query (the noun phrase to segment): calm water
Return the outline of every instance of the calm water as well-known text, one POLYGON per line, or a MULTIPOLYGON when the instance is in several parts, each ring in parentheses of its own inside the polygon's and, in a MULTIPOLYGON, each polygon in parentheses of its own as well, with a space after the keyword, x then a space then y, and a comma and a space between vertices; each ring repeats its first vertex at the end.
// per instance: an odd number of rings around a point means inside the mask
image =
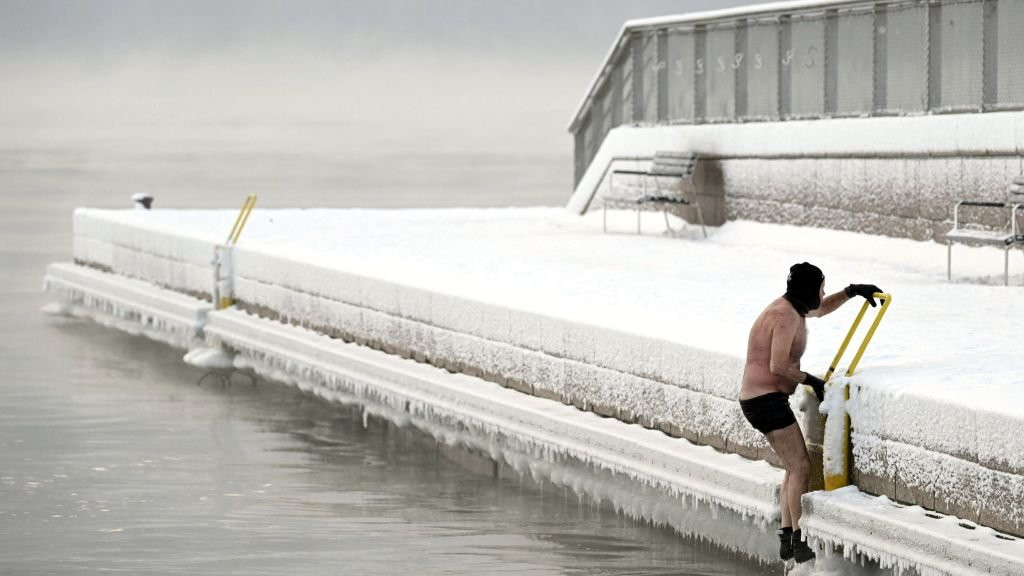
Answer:
POLYGON ((415 206, 559 204, 570 189, 570 157, 481 155, 466 160, 455 155, 399 154, 384 146, 378 154, 335 144, 330 127, 272 131, 287 137, 262 137, 228 126, 192 131, 188 138, 158 138, 97 132, 18 135, 8 131, 0 143, 0 323, 0 574, 52 574, 118 572, 133 574, 756 574, 766 569, 648 525, 631 521, 563 490, 524 481, 509 471, 496 477, 487 466, 461 466, 426 434, 373 420, 364 428, 361 413, 270 384, 238 380, 228 387, 198 382, 204 373, 183 364, 180 351, 88 323, 44 316, 38 310, 50 299, 39 290, 46 263, 70 258, 70 210, 77 205, 120 207, 134 191, 154 192, 157 206, 237 206, 248 192, 260 192, 262 206, 415 206))

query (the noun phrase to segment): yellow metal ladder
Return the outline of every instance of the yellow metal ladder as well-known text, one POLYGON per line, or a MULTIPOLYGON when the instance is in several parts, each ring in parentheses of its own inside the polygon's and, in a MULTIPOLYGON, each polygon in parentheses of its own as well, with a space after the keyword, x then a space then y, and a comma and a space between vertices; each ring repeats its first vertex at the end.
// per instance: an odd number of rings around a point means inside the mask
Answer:
MULTIPOLYGON (((842 471, 837 473, 824 472, 824 482, 825 490, 834 490, 849 485, 850 481, 851 447, 851 423, 849 415, 844 408, 843 413, 844 420, 842 452, 837 456, 841 459, 842 471)), ((874 334, 892 301, 892 295, 878 292, 872 295, 881 302, 879 310, 846 372, 845 376, 852 376, 874 334)), ((869 306, 869 302, 865 300, 850 329, 840 347, 823 379, 828 382, 846 350, 862 320, 869 306)), ((844 400, 849 401, 849 386, 844 386, 844 400)))
POLYGON ((246 199, 224 243, 215 247, 214 263, 214 303, 217 310, 227 308, 233 305, 234 301, 230 284, 230 271, 228 277, 222 274, 225 257, 225 253, 229 253, 236 244, 256 204, 258 198, 256 194, 250 194, 246 199))

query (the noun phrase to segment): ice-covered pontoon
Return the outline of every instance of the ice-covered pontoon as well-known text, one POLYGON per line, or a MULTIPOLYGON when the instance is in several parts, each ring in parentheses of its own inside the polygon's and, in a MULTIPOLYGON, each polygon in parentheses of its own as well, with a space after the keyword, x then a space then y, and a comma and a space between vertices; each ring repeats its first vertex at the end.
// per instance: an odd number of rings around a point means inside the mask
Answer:
MULTIPOLYGON (((422 427, 449 441, 462 443, 578 488, 617 497, 625 508, 770 561, 772 535, 759 530, 777 521, 776 492, 782 473, 761 461, 770 450, 743 420, 735 400, 750 320, 785 287, 785 272, 795 259, 810 259, 826 270, 828 290, 868 278, 898 297, 854 377, 838 381, 850 385, 856 481, 869 497, 877 530, 899 527, 878 510, 916 517, 933 550, 957 543, 976 547, 972 566, 1024 561, 1024 543, 1017 540, 1024 507, 1024 393, 1018 343, 1024 300, 1018 287, 1002 287, 989 273, 1002 254, 993 248, 972 248, 964 274, 990 283, 950 284, 945 279, 942 245, 843 232, 742 222, 678 238, 602 233, 599 214, 581 219, 560 209, 474 210, 255 210, 240 244, 229 251, 232 307, 213 311, 213 255, 235 216, 230 211, 80 210, 74 214, 74 263, 53 264, 45 281, 70 312, 191 349, 218 348, 219 360, 332 398, 363 403, 372 411, 422 427), (753 522, 748 531, 711 528, 728 517, 753 522), (559 470, 589 468, 608 482, 587 480, 559 470), (636 490, 601 488, 628 479, 636 490), (641 493, 660 494, 662 499, 628 499, 641 493)), ((838 502, 822 492, 808 514, 809 533, 871 557, 923 566, 946 562, 881 534, 859 519, 857 532, 832 508, 858 502, 846 492, 838 502)), ((853 304, 812 323, 806 369, 824 372, 857 310, 853 304)), ((1016 263, 1014 279, 1024 276, 1024 263, 1016 263)))

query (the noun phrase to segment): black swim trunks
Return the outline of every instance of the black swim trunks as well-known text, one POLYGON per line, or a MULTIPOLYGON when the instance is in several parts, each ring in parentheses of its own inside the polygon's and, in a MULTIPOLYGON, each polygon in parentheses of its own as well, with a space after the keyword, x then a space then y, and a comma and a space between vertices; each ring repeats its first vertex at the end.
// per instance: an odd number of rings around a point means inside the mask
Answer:
POLYGON ((783 428, 797 422, 789 403, 789 396, 781 392, 775 392, 740 401, 741 408, 746 419, 759 431, 765 434, 783 428))

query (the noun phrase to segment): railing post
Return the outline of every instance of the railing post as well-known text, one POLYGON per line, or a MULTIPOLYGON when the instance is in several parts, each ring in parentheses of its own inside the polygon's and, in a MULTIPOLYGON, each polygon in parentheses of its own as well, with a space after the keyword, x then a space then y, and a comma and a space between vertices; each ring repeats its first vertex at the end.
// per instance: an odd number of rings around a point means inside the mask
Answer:
POLYGON ((706 78, 708 67, 706 59, 707 49, 707 45, 706 41, 707 35, 706 29, 704 25, 698 25, 694 31, 694 120, 695 124, 704 122, 706 115, 706 105, 707 83, 706 78))
POLYGON ((887 7, 883 4, 876 4, 874 10, 874 24, 873 33, 874 39, 873 62, 873 112, 877 113, 886 111, 888 106, 887 89, 887 7))
POLYGON ((214 249, 213 270, 213 305, 215 310, 220 310, 234 305, 233 290, 233 248, 237 242, 255 206, 257 199, 256 194, 251 194, 246 199, 224 243, 215 245, 214 249))
POLYGON ((749 22, 745 19, 737 21, 734 33, 735 56, 732 63, 734 72, 734 116, 733 121, 738 121, 748 116, 748 65, 747 60, 748 56, 748 38, 749 22))
POLYGON ((779 112, 779 118, 783 120, 787 119, 791 111, 791 94, 792 88, 791 67, 795 57, 792 46, 792 25, 789 15, 781 15, 779 19, 778 39, 779 59, 779 96, 778 100, 779 112))
POLYGON ((228 244, 219 244, 214 247, 214 309, 219 310, 227 308, 234 304, 233 283, 233 246, 228 244))
POLYGON ((839 19, 838 10, 826 10, 824 27, 825 26, 824 60, 825 74, 824 111, 826 117, 836 116, 838 109, 838 36, 839 19))
POLYGON ((941 50, 942 42, 942 3, 930 3, 928 7, 927 32, 926 36, 927 50, 927 68, 926 95, 927 101, 924 111, 933 111, 939 109, 942 105, 942 54, 941 50))
POLYGON ((644 68, 643 58, 644 48, 642 40, 642 33, 638 32, 633 32, 630 37, 630 43, 632 47, 632 119, 633 123, 642 123, 644 120, 644 104, 643 99, 645 95, 643 87, 644 76, 648 73, 644 68))
POLYGON ((669 96, 668 91, 668 38, 665 29, 658 29, 656 36, 656 64, 657 116, 658 122, 665 122, 669 118, 668 107, 669 96))
POLYGON ((982 110, 988 110, 995 106, 998 102, 998 2, 984 2, 982 9, 983 13, 982 84, 983 97, 982 110))

